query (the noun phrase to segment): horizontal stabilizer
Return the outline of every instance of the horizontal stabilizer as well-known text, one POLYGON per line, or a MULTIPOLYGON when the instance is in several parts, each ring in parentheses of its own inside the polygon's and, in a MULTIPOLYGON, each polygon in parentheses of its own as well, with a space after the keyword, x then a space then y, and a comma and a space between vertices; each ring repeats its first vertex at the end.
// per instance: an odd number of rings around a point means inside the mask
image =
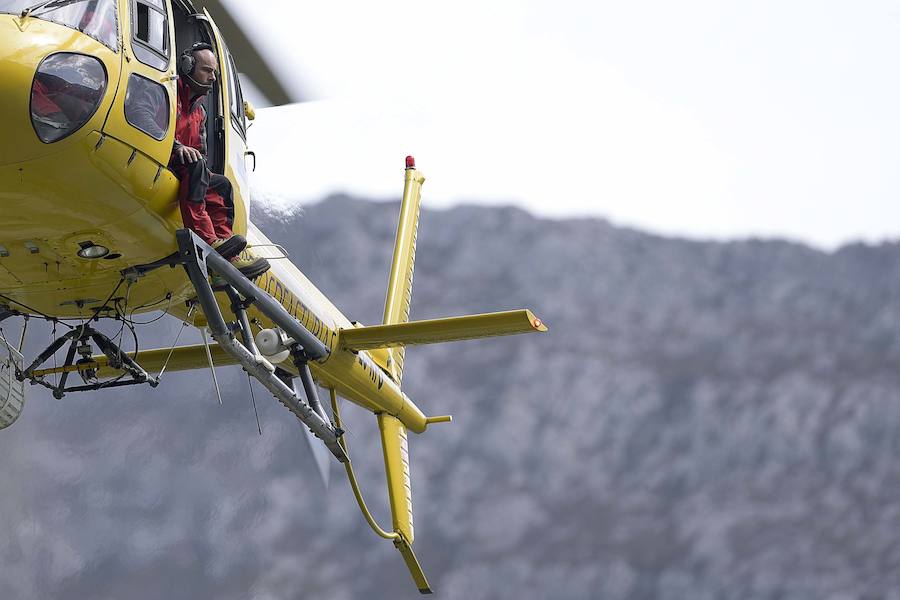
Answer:
POLYGON ((394 324, 342 329, 340 333, 340 343, 343 348, 354 350, 366 350, 402 346, 438 343, 526 333, 547 331, 547 327, 529 309, 416 321, 394 324))
MULTIPOLYGON (((158 373, 166 363, 166 371, 179 371, 199 369, 208 369, 209 365, 204 344, 179 346, 173 350, 169 348, 164 348, 142 351, 136 356, 132 353, 127 354, 149 373, 158 373), (167 357, 171 351, 171 358, 167 357)), ((236 359, 226 352, 217 344, 211 343, 209 347, 213 361, 216 366, 226 366, 238 364, 236 359)), ((95 356, 94 359, 99 366, 98 374, 100 378, 106 378, 118 375, 120 371, 107 367, 108 359, 104 356, 95 356)))

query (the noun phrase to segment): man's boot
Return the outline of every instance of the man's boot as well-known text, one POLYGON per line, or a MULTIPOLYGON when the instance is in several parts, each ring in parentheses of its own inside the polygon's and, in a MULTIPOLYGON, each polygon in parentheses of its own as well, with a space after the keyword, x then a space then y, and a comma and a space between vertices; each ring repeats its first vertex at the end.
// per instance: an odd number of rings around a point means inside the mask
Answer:
POLYGON ((251 280, 254 280, 270 269, 270 263, 264 258, 254 257, 247 253, 243 253, 239 256, 232 260, 232 264, 246 277, 251 280))
POLYGON ((241 253, 247 247, 247 241, 242 235, 235 234, 225 239, 219 239, 212 243, 212 248, 216 250, 220 255, 227 259, 231 259, 241 253))

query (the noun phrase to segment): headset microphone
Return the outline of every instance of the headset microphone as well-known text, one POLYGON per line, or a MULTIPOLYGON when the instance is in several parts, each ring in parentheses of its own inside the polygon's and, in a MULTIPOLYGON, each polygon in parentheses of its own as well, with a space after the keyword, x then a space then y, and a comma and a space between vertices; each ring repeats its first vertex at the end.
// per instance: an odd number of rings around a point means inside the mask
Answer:
POLYGON ((202 83, 193 78, 190 74, 184 73, 185 77, 196 86, 204 91, 208 92, 212 90, 215 84, 208 84, 202 83))

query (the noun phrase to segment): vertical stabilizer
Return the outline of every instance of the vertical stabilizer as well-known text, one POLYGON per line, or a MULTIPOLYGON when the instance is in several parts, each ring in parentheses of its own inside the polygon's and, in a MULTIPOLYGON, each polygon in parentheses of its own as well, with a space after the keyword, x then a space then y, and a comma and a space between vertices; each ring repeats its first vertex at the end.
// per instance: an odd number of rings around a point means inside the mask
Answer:
MULTIPOLYGON (((420 208, 421 187, 425 179, 416 168, 413 157, 409 156, 406 160, 405 182, 402 202, 387 293, 383 323, 387 325, 406 323, 409 319, 411 292, 415 259, 417 232, 420 208)), ((405 352, 403 347, 390 349, 390 369, 392 377, 399 383, 402 377, 405 352)))
POLYGON ((408 447, 406 428, 397 418, 385 413, 378 413, 378 419, 379 427, 381 434, 390 503, 394 530, 402 535, 410 545, 414 542, 414 532, 408 447))
POLYGON ((398 537, 394 538, 395 547, 399 550, 419 591, 424 594, 431 594, 432 590, 412 548, 414 540, 413 510, 412 505, 408 445, 406 429, 402 422, 395 417, 385 413, 378 413, 378 420, 384 457, 393 528, 398 537))

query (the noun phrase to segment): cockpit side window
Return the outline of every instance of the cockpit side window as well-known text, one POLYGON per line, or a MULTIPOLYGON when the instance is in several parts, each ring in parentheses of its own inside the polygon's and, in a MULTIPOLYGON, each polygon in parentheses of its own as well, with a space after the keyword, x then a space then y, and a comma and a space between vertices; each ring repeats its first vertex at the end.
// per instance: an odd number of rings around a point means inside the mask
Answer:
MULTIPOLYGON (((29 17, 45 20, 78 30, 104 44, 114 52, 118 52, 119 42, 119 33, 116 0, 74 0, 67 2, 51 2, 34 9, 29 13, 29 17)), ((23 11, 36 5, 35 0, 0 0, 0 13, 20 15, 23 11)))
POLYGON ((164 140, 169 128, 169 104, 168 95, 165 87, 142 76, 132 73, 129 78, 125 101, 125 116, 128 123, 157 140, 164 140))
POLYGON ((169 26, 164 0, 134 0, 131 5, 132 13, 133 50, 135 55, 141 62, 159 70, 164 71, 168 68, 170 56, 169 26))

